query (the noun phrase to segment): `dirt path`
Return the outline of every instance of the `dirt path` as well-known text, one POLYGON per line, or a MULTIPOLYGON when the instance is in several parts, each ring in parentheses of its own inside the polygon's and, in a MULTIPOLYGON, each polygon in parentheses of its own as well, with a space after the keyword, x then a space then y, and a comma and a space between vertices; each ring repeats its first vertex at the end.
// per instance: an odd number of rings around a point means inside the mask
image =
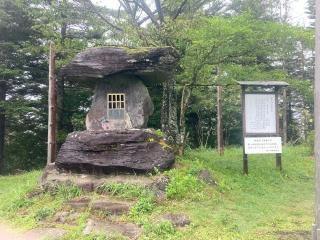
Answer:
POLYGON ((0 223, 0 240, 40 240, 50 238, 57 238, 61 237, 65 234, 65 230, 53 228, 43 228, 33 229, 26 232, 19 232, 19 230, 15 229, 14 229, 5 223, 1 222, 0 223))
POLYGON ((22 234, 17 233, 17 231, 11 228, 3 223, 0 223, 0 240, 21 240, 25 239, 26 240, 34 240, 36 239, 24 238, 22 234))

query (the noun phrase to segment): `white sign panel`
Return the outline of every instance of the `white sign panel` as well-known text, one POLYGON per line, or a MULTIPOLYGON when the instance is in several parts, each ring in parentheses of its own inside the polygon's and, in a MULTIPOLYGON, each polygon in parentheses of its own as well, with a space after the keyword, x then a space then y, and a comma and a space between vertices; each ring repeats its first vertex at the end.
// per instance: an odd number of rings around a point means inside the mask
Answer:
POLYGON ((276 128, 276 98, 275 94, 245 94, 245 123, 246 133, 276 133, 277 129, 276 128))
POLYGON ((281 137, 246 137, 245 140, 245 154, 261 154, 282 153, 282 144, 281 137))

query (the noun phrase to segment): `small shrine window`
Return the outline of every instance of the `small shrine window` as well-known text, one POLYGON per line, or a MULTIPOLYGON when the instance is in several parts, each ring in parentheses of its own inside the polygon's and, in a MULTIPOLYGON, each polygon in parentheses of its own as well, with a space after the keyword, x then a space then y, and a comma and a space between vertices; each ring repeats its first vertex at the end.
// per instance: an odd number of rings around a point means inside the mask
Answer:
POLYGON ((113 120, 119 120, 124 119, 125 113, 125 94, 113 93, 107 95, 108 103, 108 109, 107 111, 108 119, 113 120))

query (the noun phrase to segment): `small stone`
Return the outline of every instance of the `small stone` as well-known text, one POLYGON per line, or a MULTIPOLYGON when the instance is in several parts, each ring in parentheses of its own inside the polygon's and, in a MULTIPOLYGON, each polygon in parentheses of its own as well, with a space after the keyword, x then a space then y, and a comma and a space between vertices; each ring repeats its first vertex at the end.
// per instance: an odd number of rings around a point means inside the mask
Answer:
POLYGON ((89 192, 93 192, 94 190, 94 183, 92 182, 83 182, 85 183, 80 183, 79 186, 83 191, 89 192))
POLYGON ((150 188, 153 193, 154 192, 155 195, 158 202, 160 202, 166 199, 166 189, 170 181, 170 178, 167 176, 162 176, 158 178, 150 185, 150 188))
POLYGON ((113 202, 106 200, 98 201, 96 201, 92 203, 91 208, 93 210, 105 211, 106 212, 109 214, 114 215, 119 215, 124 214, 129 212, 130 206, 129 204, 117 202, 113 202))
POLYGON ((212 186, 217 186, 218 184, 210 172, 211 171, 205 170, 200 170, 198 174, 198 179, 212 186))
POLYGON ((54 221, 58 223, 62 223, 63 224, 67 222, 67 218, 69 214, 69 212, 59 212, 55 214, 54 221))
POLYGON ((69 206, 74 209, 78 209, 87 208, 89 204, 90 200, 89 198, 81 197, 83 198, 78 198, 70 200, 65 204, 69 205, 69 206))
POLYGON ((166 191, 166 189, 170 181, 170 178, 167 176, 162 176, 158 178, 157 178, 155 182, 154 181, 153 186, 157 189, 162 191, 166 191))
POLYGON ((163 219, 166 220, 170 221, 175 227, 183 227, 190 224, 191 222, 188 216, 184 214, 174 214, 170 213, 163 216, 163 219))
POLYGON ((74 225, 79 217, 80 214, 77 212, 59 212, 55 214, 54 220, 56 223, 65 224, 67 223, 70 224, 74 225))
POLYGON ((26 197, 30 199, 40 195, 43 193, 43 190, 39 188, 35 189, 31 191, 26 194, 26 197))
POLYGON ((89 219, 85 228, 83 232, 84 236, 93 233, 103 233, 108 236, 113 235, 122 235, 127 237, 132 240, 134 240, 138 239, 141 234, 141 230, 137 225, 130 223, 126 223, 120 222, 116 223, 98 220, 89 219))

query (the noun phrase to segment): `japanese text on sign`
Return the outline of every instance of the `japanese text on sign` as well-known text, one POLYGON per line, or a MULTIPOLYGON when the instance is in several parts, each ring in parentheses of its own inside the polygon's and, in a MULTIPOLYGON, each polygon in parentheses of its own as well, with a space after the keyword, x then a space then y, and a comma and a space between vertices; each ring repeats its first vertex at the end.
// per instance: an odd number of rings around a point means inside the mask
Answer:
POLYGON ((245 139, 245 154, 255 154, 282 153, 282 148, 281 137, 248 137, 246 138, 245 139))
POLYGON ((276 133, 277 129, 276 128, 276 103, 275 98, 276 100, 275 94, 245 94, 245 127, 246 133, 276 133))

